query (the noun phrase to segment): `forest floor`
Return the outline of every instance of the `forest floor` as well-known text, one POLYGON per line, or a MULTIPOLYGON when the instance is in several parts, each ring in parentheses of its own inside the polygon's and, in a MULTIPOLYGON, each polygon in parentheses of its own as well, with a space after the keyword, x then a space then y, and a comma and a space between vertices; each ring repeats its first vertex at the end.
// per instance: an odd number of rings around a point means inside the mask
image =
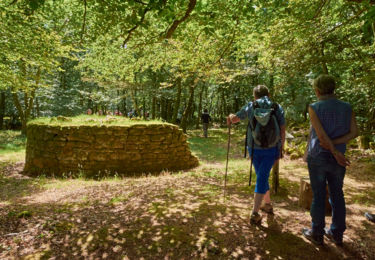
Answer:
MULTIPOLYGON (((344 189, 347 205, 347 230, 344 237, 344 247, 338 247, 326 239, 324 246, 317 247, 301 236, 301 228, 310 226, 310 213, 298 206, 299 186, 300 178, 308 176, 306 164, 300 159, 290 160, 287 155, 280 163, 280 187, 278 193, 272 196, 275 215, 264 215, 261 226, 250 225, 249 220, 254 186, 248 188, 249 161, 242 158, 243 132, 233 128, 228 174, 227 195, 223 198, 227 140, 226 129, 211 129, 207 139, 201 137, 201 131, 189 131, 190 148, 200 159, 201 165, 195 169, 175 173, 163 172, 158 176, 151 175, 138 177, 110 178, 99 180, 47 178, 43 176, 35 178, 22 175, 24 152, 15 145, 8 153, 0 153, 0 259, 200 259, 375 259, 375 225, 365 219, 364 212, 369 211, 375 213, 375 155, 369 151, 352 151, 352 164, 347 170, 344 189)), ((325 221, 330 224, 330 216, 325 221)))

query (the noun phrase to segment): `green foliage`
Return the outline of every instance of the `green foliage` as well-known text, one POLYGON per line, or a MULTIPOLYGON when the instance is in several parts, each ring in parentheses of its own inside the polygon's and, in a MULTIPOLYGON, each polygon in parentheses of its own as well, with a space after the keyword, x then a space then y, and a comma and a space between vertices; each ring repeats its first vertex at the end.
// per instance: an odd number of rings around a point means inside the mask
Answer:
POLYGON ((371 1, 304 1, 300 0, 290 1, 245 1, 210 0, 204 1, 129 1, 111 0, 107 1, 47 0, 17 1, 8 1, 0 3, 0 89, 8 89, 7 99, 14 98, 16 92, 19 100, 16 112, 8 99, 5 110, 25 123, 30 117, 49 116, 76 116, 91 108, 94 112, 118 110, 125 114, 131 109, 139 113, 152 110, 152 116, 175 123, 176 116, 184 122, 197 124, 202 108, 207 108, 217 121, 224 124, 226 115, 237 110, 252 99, 252 85, 265 84, 269 86, 272 97, 285 108, 288 123, 300 123, 307 120, 306 106, 315 101, 316 97, 311 87, 311 80, 321 73, 330 73, 337 78, 339 88, 337 92, 339 97, 352 104, 362 128, 369 133, 375 130, 374 84, 375 76, 374 63, 375 7, 371 1))
POLYGON ((23 211, 17 214, 17 217, 20 218, 29 218, 33 215, 32 214, 30 211, 26 210, 24 211, 23 211))
POLYGON ((22 135, 19 131, 15 131, 8 130, 4 131, 0 131, 0 154, 12 152, 16 152, 21 150, 24 149, 26 142, 26 137, 22 135))

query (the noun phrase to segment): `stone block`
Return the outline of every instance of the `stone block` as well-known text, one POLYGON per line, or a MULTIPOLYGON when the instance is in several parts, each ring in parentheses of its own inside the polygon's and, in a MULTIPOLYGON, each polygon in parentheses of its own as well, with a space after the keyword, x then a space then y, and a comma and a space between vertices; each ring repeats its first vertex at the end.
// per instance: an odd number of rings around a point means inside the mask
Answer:
POLYGON ((98 151, 93 152, 93 151, 89 153, 88 158, 89 160, 94 161, 106 161, 107 159, 107 153, 102 152, 98 151))
POLYGON ((130 137, 143 135, 145 134, 145 130, 144 129, 136 128, 130 128, 129 131, 128 136, 128 140, 130 137))
POLYGON ((153 142, 161 142, 165 140, 166 138, 166 136, 164 135, 151 135, 150 137, 150 141, 153 142))

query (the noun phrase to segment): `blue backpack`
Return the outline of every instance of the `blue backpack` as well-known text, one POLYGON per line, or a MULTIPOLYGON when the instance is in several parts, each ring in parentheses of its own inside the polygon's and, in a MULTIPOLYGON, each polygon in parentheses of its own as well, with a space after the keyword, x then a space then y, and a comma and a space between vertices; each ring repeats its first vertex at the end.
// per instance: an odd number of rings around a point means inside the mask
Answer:
MULTIPOLYGON (((250 127, 251 131, 251 134, 253 138, 252 147, 251 147, 253 151, 254 143, 258 146, 262 148, 270 148, 276 146, 281 139, 280 132, 280 128, 275 114, 279 107, 277 103, 272 103, 269 108, 261 108, 256 100, 254 101, 253 106, 254 115, 251 121, 251 118, 248 123, 247 132, 250 127)), ((245 148, 245 159, 246 157, 246 152, 247 140, 248 132, 246 133, 245 148)))

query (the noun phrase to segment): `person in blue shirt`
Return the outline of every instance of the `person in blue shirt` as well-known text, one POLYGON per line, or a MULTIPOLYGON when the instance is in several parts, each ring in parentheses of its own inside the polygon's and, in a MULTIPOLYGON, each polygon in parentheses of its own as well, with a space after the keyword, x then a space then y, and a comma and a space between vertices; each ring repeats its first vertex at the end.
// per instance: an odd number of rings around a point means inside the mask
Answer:
MULTIPOLYGON (((250 124, 248 125, 247 146, 249 152, 249 156, 252 156, 255 170, 257 176, 255 190, 253 207, 250 222, 254 224, 258 224, 261 223, 262 216, 258 213, 260 209, 268 213, 273 213, 273 209, 271 204, 269 188, 269 182, 268 182, 270 171, 275 162, 281 157, 285 141, 285 121, 284 112, 281 106, 277 105, 275 115, 280 132, 280 139, 273 147, 263 148, 254 143, 252 132, 252 128, 250 124), (262 207, 262 202, 264 199, 264 204, 262 207)), ((267 87, 263 85, 258 85, 253 90, 254 101, 251 101, 235 114, 230 114, 227 118, 227 123, 228 125, 247 119, 251 122, 253 122, 254 114, 254 103, 256 102, 260 108, 270 108, 273 102, 269 99, 269 92, 267 87)))
POLYGON ((350 163, 345 156, 346 147, 346 143, 358 135, 358 129, 354 113, 351 108, 350 104, 337 99, 334 93, 336 86, 335 80, 332 76, 324 74, 315 79, 313 85, 318 101, 309 106, 309 114, 312 127, 308 144, 307 160, 310 180, 313 196, 310 213, 312 220, 312 229, 304 228, 301 233, 308 239, 314 243, 319 245, 323 244, 323 239, 324 235, 331 240, 337 245, 342 245, 343 241, 343 234, 346 228, 346 214, 345 201, 343 191, 343 184, 346 168, 350 163), (332 208, 332 223, 330 228, 325 228, 325 210, 326 188, 328 182, 330 201, 332 208))

